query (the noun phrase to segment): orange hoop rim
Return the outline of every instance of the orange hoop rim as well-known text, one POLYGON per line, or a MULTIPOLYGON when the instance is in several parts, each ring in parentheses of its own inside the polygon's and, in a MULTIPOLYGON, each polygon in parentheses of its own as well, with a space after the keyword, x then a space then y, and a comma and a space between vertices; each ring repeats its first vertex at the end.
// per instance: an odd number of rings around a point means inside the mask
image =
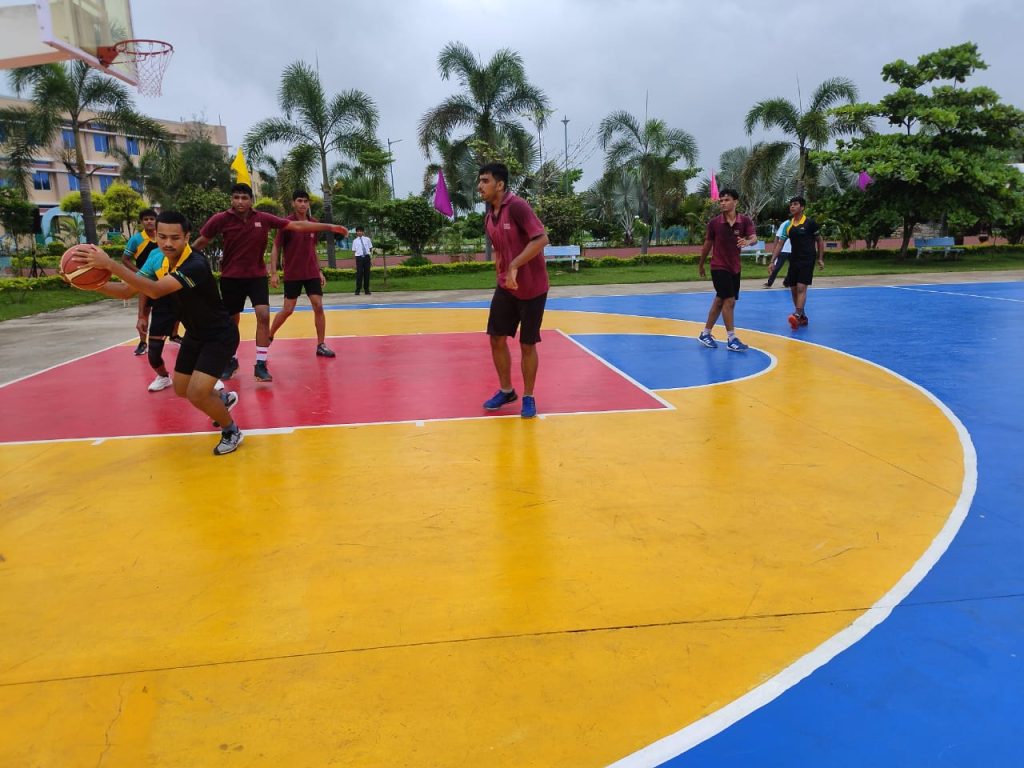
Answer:
POLYGON ((103 66, 108 66, 116 61, 129 62, 135 62, 158 56, 166 56, 172 54, 174 50, 173 45, 165 41, 150 39, 127 39, 118 42, 111 46, 101 46, 97 48, 97 57, 103 66))

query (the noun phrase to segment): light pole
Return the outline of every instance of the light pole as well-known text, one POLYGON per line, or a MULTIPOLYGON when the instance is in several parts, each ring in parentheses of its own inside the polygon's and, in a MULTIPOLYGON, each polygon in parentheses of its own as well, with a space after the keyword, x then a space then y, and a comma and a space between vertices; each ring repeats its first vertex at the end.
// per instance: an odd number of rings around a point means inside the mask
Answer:
POLYGON ((565 180, 566 194, 570 193, 569 192, 568 161, 568 150, 567 127, 569 122, 570 122, 567 116, 563 116, 562 123, 564 127, 565 153, 565 173, 564 171, 565 180))
POLYGON ((395 188, 393 170, 393 157, 391 154, 391 147, 395 144, 400 143, 403 139, 392 140, 388 138, 387 140, 389 160, 389 164, 391 183, 391 189, 392 199, 395 199, 395 188))

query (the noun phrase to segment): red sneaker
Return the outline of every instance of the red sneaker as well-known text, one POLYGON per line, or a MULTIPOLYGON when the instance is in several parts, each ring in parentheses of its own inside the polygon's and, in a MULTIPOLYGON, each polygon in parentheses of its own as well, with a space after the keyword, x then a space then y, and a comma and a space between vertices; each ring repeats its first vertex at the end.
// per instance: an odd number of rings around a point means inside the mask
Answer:
POLYGON ((792 329, 795 330, 799 327, 799 318, 794 314, 790 314, 788 317, 788 321, 792 329))

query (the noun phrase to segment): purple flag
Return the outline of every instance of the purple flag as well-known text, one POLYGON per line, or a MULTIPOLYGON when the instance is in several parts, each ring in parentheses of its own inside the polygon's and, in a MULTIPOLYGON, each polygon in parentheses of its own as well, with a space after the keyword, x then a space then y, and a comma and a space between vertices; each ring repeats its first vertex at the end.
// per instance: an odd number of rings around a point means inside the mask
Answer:
POLYGON ((862 191, 866 189, 866 187, 874 181, 867 172, 861 171, 859 174, 858 184, 858 188, 862 191))
POLYGON ((434 205, 435 209, 450 218, 454 215, 453 209, 445 182, 443 171, 439 170, 434 199, 434 205))

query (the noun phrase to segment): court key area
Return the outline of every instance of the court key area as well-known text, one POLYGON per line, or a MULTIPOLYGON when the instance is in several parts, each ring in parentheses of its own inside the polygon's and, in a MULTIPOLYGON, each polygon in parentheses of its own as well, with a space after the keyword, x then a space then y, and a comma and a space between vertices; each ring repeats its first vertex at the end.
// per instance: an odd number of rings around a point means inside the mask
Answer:
POLYGON ((811 289, 807 328, 789 330, 788 291, 744 290, 736 314, 746 353, 704 349, 697 341, 710 293, 551 298, 545 320, 537 394, 540 419, 519 419, 518 402, 489 414, 480 405, 496 388, 485 327, 486 302, 332 306, 327 331, 336 359, 316 358, 312 313, 297 310, 270 347, 271 386, 252 381, 254 317, 243 315, 236 419, 247 438, 236 454, 214 458, 215 429, 172 391, 146 392, 152 372, 132 351, 130 323, 123 344, 101 350, 68 343, 67 362, 0 385, 0 766, 340 765, 485 766, 1015 765, 1024 759, 1019 712, 1024 681, 1024 533, 1021 516, 1024 416, 1015 403, 1024 377, 1024 282, 987 283, 811 289))

